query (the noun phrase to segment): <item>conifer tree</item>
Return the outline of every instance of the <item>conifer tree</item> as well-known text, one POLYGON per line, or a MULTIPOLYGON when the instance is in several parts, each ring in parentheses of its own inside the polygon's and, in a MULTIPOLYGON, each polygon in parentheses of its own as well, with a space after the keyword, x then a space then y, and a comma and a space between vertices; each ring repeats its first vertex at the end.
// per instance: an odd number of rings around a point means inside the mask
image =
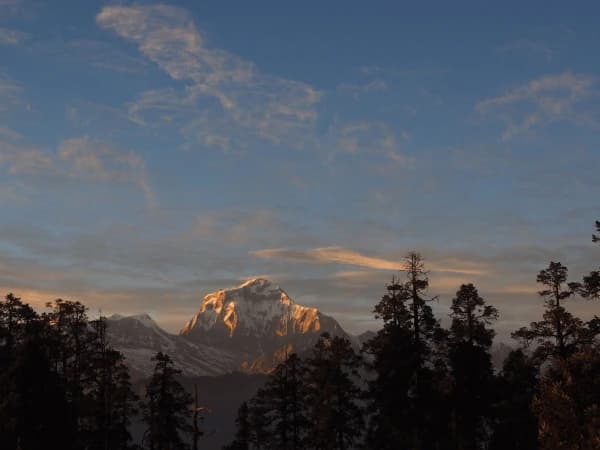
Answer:
POLYGON ((542 380, 540 389, 534 400, 534 409, 538 416, 540 449, 545 450, 594 450, 600 448, 600 349, 596 346, 587 346, 567 358, 554 360, 550 369, 542 380))
POLYGON ((532 322, 529 328, 524 327, 513 333, 513 337, 522 341, 526 346, 535 341, 538 345, 535 351, 535 355, 542 360, 555 356, 564 359, 577 350, 580 345, 590 339, 590 333, 581 319, 575 317, 565 309, 564 304, 575 292, 577 285, 567 283, 568 269, 559 262, 550 262, 549 267, 538 274, 536 281, 546 287, 538 293, 544 300, 546 309, 543 315, 543 320, 538 322, 532 322))
POLYGON ((361 365, 361 361, 348 340, 339 336, 331 337, 325 332, 314 346, 311 354, 307 360, 306 393, 307 418, 310 425, 307 442, 310 448, 328 450, 345 450, 353 447, 363 433, 364 425, 362 406, 360 401, 362 392, 358 384, 358 371, 361 365))
POLYGON ((128 448, 131 438, 129 431, 130 418, 136 411, 135 405, 137 397, 132 390, 129 374, 122 354, 111 347, 108 342, 106 333, 107 329, 106 319, 102 317, 91 322, 89 362, 85 370, 85 383, 87 427, 87 448, 91 449, 106 450, 111 449, 120 450, 128 448))
MULTIPOLYGON (((580 291, 581 295, 585 298, 598 300, 600 297, 600 268, 599 270, 591 271, 588 275, 583 277, 583 282, 580 291)), ((600 235, 594 235, 592 237, 593 242, 600 244, 600 235)), ((596 221, 596 231, 600 234, 600 221, 596 221)))
POLYGON ((152 450, 184 450, 190 448, 183 437, 191 432, 190 415, 192 401, 191 397, 176 378, 182 372, 174 368, 173 363, 168 355, 159 352, 151 359, 156 362, 153 374, 146 387, 146 397, 143 406, 143 419, 147 426, 143 441, 146 447, 152 450))
POLYGON ((255 424, 258 428, 255 434, 256 442, 261 441, 273 448, 279 448, 283 450, 296 450, 304 448, 304 440, 306 433, 306 419, 304 413, 304 368, 301 361, 296 354, 292 352, 283 363, 279 364, 271 374, 264 387, 259 390, 252 403, 252 408, 255 424))
POLYGON ((429 303, 433 299, 426 296, 429 282, 422 258, 418 253, 409 253, 406 258, 404 270, 406 277, 404 281, 393 279, 381 301, 374 308, 375 317, 383 319, 383 327, 372 340, 365 344, 364 350, 368 357, 367 367, 374 373, 374 379, 369 382, 369 421, 367 433, 367 445, 374 448, 434 448, 436 444, 445 439, 444 430, 447 420, 442 398, 445 367, 442 350, 444 346, 446 334, 435 318, 429 303), (434 434, 427 430, 433 427, 439 430, 434 434), (440 403, 434 408, 430 407, 436 402, 440 403))
POLYGON ((498 316, 497 310, 492 305, 487 305, 473 284, 463 284, 452 301, 451 312, 452 322, 450 336, 449 357, 453 383, 453 434, 454 448, 469 450, 481 448, 488 439, 487 434, 490 422, 493 384, 493 371, 489 349, 495 332, 488 327, 498 316))
POLYGON ((234 440, 232 443, 224 447, 224 450, 251 450, 252 434, 252 425, 250 421, 250 409, 247 402, 245 400, 239 407, 236 419, 236 432, 234 440))
POLYGON ((538 449, 537 432, 537 417, 533 412, 531 406, 538 384, 539 367, 533 360, 524 353, 521 348, 510 352, 505 361, 497 383, 496 396, 494 408, 494 420, 490 445, 490 450, 534 450, 538 449))
POLYGON ((0 448, 8 450, 40 450, 50 448, 75 448, 75 432, 74 423, 70 418, 70 409, 67 403, 64 382, 53 370, 47 347, 48 324, 42 320, 28 305, 21 302, 19 298, 9 294, 4 302, 0 302, 0 328, 2 347, 10 346, 9 360, 4 360, 5 366, 0 372, 0 448))

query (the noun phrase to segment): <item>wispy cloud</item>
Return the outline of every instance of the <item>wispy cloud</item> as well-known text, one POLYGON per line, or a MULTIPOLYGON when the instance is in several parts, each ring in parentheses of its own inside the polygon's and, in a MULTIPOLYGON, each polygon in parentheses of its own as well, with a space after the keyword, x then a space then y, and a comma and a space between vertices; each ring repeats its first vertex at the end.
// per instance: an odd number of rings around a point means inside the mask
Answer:
POLYGON ((561 74, 544 76, 512 89, 502 95, 486 99, 476 104, 476 110, 480 113, 497 112, 501 114, 507 124, 502 136, 506 141, 519 134, 525 133, 537 127, 560 121, 569 121, 581 124, 589 124, 598 121, 588 103, 597 97, 596 85, 597 81, 594 77, 570 72, 565 72, 561 74))
POLYGON ((342 95, 350 95, 352 98, 357 99, 363 95, 372 93, 389 91, 390 87, 389 84, 384 79, 377 78, 361 83, 341 83, 337 88, 337 92, 342 95))
POLYGON ((0 72, 0 112, 4 112, 9 111, 12 107, 17 106, 21 104, 21 96, 23 89, 21 85, 0 72))
MULTIPOLYGON (((334 143, 334 148, 350 154, 358 154, 379 155, 384 157, 390 161, 403 168, 413 168, 415 164, 415 158, 400 151, 400 145, 409 139, 408 133, 404 131, 397 133, 392 127, 385 123, 373 121, 357 121, 359 122, 341 123, 334 123, 329 130, 329 134, 332 138, 334 143)), ((330 154, 330 158, 335 157, 335 150, 330 154)))
POLYGON ((0 141, 0 166, 4 166, 8 168, 9 173, 15 175, 34 175, 42 173, 48 173, 54 171, 55 160, 53 156, 44 152, 35 146, 30 146, 23 144, 16 144, 6 141, 0 141))
POLYGON ((111 144, 93 139, 87 136, 65 139, 59 146, 56 152, 45 151, 35 146, 28 145, 21 142, 15 143, 8 140, 0 140, 0 166, 5 166, 10 174, 52 177, 66 177, 88 181, 112 181, 135 184, 143 193, 148 206, 153 208, 156 204, 155 194, 148 183, 144 160, 138 155, 130 151, 121 149, 111 144))
POLYGON ((171 122, 173 114, 184 115, 187 124, 180 128, 182 132, 193 130, 195 134, 186 136, 207 146, 228 147, 234 140, 236 146, 242 146, 245 138, 252 137, 275 143, 279 143, 290 136, 299 137, 314 124, 317 114, 315 107, 322 94, 307 83, 264 74, 252 63, 224 50, 207 46, 204 38, 186 10, 162 4, 148 6, 107 6, 95 17, 99 26, 137 44, 140 52, 156 64, 173 79, 183 84, 184 90, 155 90, 144 94, 130 106, 131 119, 140 124, 162 124, 171 122))
MULTIPOLYGON (((293 260, 310 263, 335 263, 362 267, 379 270, 397 271, 402 269, 404 265, 403 257, 396 260, 365 255, 357 251, 341 247, 324 247, 305 250, 294 250, 286 248, 264 249, 251 252, 252 255, 264 258, 276 258, 293 260)), ((458 265, 443 265, 431 263, 427 265, 432 271, 476 275, 480 275, 486 273, 485 269, 474 267, 461 267, 458 265)))
POLYGON ((0 28, 0 45, 16 45, 26 40, 29 36, 27 33, 17 30, 1 27, 0 28))
POLYGON ((506 43, 497 48, 499 52, 523 52, 527 53, 540 54, 548 61, 552 60, 556 53, 556 51, 552 49, 546 44, 540 41, 536 41, 528 39, 518 39, 506 43))

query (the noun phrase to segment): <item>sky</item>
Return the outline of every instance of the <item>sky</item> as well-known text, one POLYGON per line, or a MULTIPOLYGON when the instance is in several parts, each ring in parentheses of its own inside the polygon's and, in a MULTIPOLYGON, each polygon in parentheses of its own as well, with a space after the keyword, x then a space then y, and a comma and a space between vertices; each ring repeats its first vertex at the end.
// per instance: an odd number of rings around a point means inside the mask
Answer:
MULTIPOLYGON (((271 278, 299 303, 320 307, 353 334, 378 327, 371 312, 408 251, 420 251, 430 272, 431 296, 440 295, 433 309, 447 321, 449 304, 461 283, 474 282, 483 297, 500 309, 499 332, 501 336, 539 317, 543 307, 534 278, 552 260, 568 265, 573 281, 600 265, 600 248, 590 243, 594 220, 600 219, 600 35, 598 2, 388 2, 174 1, 170 3, 62 0, 0 0, 0 287, 39 307, 57 297, 85 302, 92 314, 148 312, 169 331, 176 331, 195 313, 205 293, 258 276, 271 278)), ((599 311, 599 305, 575 298, 568 308, 585 318, 599 311)))

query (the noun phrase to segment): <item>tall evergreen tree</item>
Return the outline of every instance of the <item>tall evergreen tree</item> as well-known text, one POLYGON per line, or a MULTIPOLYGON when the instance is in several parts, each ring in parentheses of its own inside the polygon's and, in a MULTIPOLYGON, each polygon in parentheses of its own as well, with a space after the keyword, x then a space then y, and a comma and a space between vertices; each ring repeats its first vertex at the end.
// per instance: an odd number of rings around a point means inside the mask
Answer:
POLYGON ((543 299, 546 307, 542 321, 531 323, 529 328, 524 327, 513 333, 513 337, 520 340, 526 345, 536 341, 538 345, 534 355, 543 360, 551 356, 555 356, 564 359, 577 350, 582 343, 590 339, 589 330, 586 330, 585 324, 580 319, 575 317, 565 309, 564 302, 575 293, 576 285, 567 283, 568 269, 559 262, 551 262, 548 268, 540 271, 536 280, 546 288, 538 292, 543 299))
POLYGON ((130 418, 136 411, 135 405, 138 400, 132 389, 129 374, 122 354, 111 347, 108 342, 106 333, 108 325, 103 317, 91 322, 89 363, 86 367, 84 372, 86 403, 86 409, 84 413, 87 419, 86 440, 88 449, 106 450, 111 449, 120 450, 127 449, 130 445, 131 436, 129 432, 130 418))
POLYGON ((362 392, 358 384, 358 371, 361 365, 361 361, 348 340, 337 336, 331 338, 326 332, 317 342, 307 360, 306 393, 307 417, 310 424, 307 442, 309 447, 320 450, 343 450, 352 448, 361 436, 364 429, 363 409, 360 401, 362 392))
POLYGON ((255 436, 257 443, 261 441, 270 448, 276 448, 284 450, 296 450, 304 448, 304 440, 306 436, 306 420, 304 412, 304 387, 303 383, 305 370, 301 360, 296 354, 292 353, 271 373, 264 387, 259 390, 252 403, 252 409, 254 416, 254 423, 260 428, 256 430, 255 436), (262 416, 263 420, 257 420, 258 416, 262 416))
POLYGON ((247 402, 245 400, 239 407, 236 419, 236 433, 233 442, 223 448, 223 450, 251 450, 252 434, 252 425, 250 421, 250 409, 247 402))
POLYGON ((0 340, 3 355, 9 358, 3 360, 4 367, 0 371, 0 448, 8 450, 40 450, 50 448, 76 449, 74 423, 70 418, 70 409, 67 402, 64 382, 59 375, 54 372, 47 347, 48 324, 39 317, 29 306, 10 293, 4 302, 0 302, 0 332, 3 337, 0 340))
POLYGON ((174 368, 173 363, 168 355, 159 352, 151 359, 156 362, 153 374, 146 387, 146 396, 143 408, 143 418, 148 428, 144 435, 144 444, 151 450, 184 450, 189 448, 183 437, 191 432, 190 415, 192 400, 191 395, 187 393, 176 377, 182 372, 174 368))
POLYGON ((78 301, 70 301, 59 299, 45 305, 52 310, 43 314, 43 319, 51 325, 51 332, 49 336, 51 353, 51 359, 53 360, 56 372, 62 377, 65 383, 67 398, 71 411, 71 416, 77 431, 78 446, 85 447, 85 442, 83 441, 85 424, 84 370, 90 362, 89 321, 86 307, 78 301))
POLYGON ((487 305, 473 284, 463 284, 452 301, 451 312, 452 319, 449 357, 453 383, 453 394, 452 398, 454 423, 453 432, 454 448, 464 450, 473 450, 482 448, 487 441, 490 421, 493 386, 493 371, 490 352, 494 331, 488 327, 498 316, 497 310, 492 305, 487 305))
POLYGON ((531 408, 533 399, 537 389, 539 369, 538 365, 521 350, 522 349, 512 350, 504 362, 497 384, 494 413, 495 419, 492 429, 493 431, 489 450, 534 450, 538 449, 537 430, 537 419, 531 408))
POLYGON ((433 299, 426 296, 429 282, 422 258, 416 253, 409 253, 406 258, 404 270, 406 277, 404 281, 393 279, 381 301, 375 306, 374 315, 384 321, 383 327, 372 340, 365 344, 364 350, 368 357, 367 365, 374 373, 374 379, 369 382, 369 420, 366 444, 374 448, 436 448, 445 439, 443 429, 446 425, 444 409, 441 405, 444 394, 443 382, 445 367, 441 351, 446 335, 435 318, 429 303, 433 299), (434 427, 439 431, 435 434, 427 431, 434 427), (436 402, 441 403, 435 408, 430 407, 436 402))
MULTIPOLYGON (((581 295, 585 298, 600 300, 600 268, 599 270, 591 271, 588 275, 583 277, 583 282, 580 291, 581 295)), ((594 234, 592 237, 593 242, 600 244, 600 236, 594 234)), ((600 221, 596 221, 596 229, 599 234, 600 232, 600 221)))
POLYGON ((542 380, 540 389, 534 401, 534 408, 538 416, 540 446, 542 450, 595 450, 600 448, 600 349, 596 346, 587 346, 567 358, 555 360, 547 373, 542 380))

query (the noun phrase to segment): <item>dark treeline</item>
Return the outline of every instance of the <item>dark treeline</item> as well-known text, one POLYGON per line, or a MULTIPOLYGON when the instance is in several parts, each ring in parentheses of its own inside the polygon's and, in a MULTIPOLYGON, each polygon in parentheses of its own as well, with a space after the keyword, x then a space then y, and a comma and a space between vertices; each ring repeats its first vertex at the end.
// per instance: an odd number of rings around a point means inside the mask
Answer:
POLYGON ((90 321, 83 303, 59 300, 47 305, 50 311, 40 314, 12 294, 8 294, 0 304, 0 449, 7 450, 67 449, 82 450, 120 450, 141 448, 131 443, 130 424, 133 418, 141 418, 146 425, 142 447, 154 450, 175 450, 189 448, 182 437, 193 430, 189 424, 191 398, 177 381, 178 372, 167 355, 159 353, 155 357, 156 365, 153 375, 147 384, 144 398, 140 400, 132 390, 129 373, 122 354, 111 347, 107 341, 107 324, 104 318, 90 321))
MULTIPOLYGON (((537 275, 545 310, 540 320, 511 334, 521 345, 507 356, 500 371, 493 370, 490 351, 495 334, 493 324, 498 318, 497 309, 482 298, 473 284, 461 285, 451 303, 449 329, 442 328, 429 305, 434 298, 428 296, 428 275, 421 256, 411 252, 406 259, 403 277, 393 279, 373 311, 384 327, 357 352, 347 339, 324 334, 308 355, 302 358, 293 353, 271 374, 265 386, 251 399, 240 406, 236 422, 237 434, 227 450, 290 449, 341 450, 359 448, 371 449, 452 450, 600 450, 600 317, 585 321, 571 315, 566 306, 576 295, 592 301, 600 299, 600 271, 593 271, 580 282, 569 282, 567 268, 555 261, 537 275)), ((600 242, 600 237, 593 235, 594 242, 600 242)), ((600 234, 600 221, 595 225, 600 234)))
MULTIPOLYGON (((600 300, 600 270, 591 272, 580 282, 569 282, 567 268, 555 261, 537 275, 545 310, 541 319, 512 333, 521 346, 509 354, 499 372, 494 371, 490 353, 498 311, 481 296, 473 284, 462 284, 456 293, 449 312, 452 322, 446 330, 432 312, 427 269, 418 253, 408 254, 402 277, 393 279, 372 312, 384 325, 358 352, 346 338, 324 334, 307 355, 290 354, 270 375, 265 385, 238 409, 237 432, 227 450, 316 449, 512 450, 600 450, 600 317, 585 322, 569 313, 567 306, 576 296, 589 300, 600 300)), ((84 304, 56 299, 41 315, 10 293, 0 303, 0 448, 8 450, 65 449, 84 450, 117 450, 124 449, 177 450, 201 447, 197 405, 178 381, 179 373, 168 356, 159 352, 154 358, 155 368, 140 398, 134 393, 123 355, 108 344, 106 319, 89 320, 84 304), (146 424, 141 445, 133 443, 130 431, 133 420, 146 424)))

